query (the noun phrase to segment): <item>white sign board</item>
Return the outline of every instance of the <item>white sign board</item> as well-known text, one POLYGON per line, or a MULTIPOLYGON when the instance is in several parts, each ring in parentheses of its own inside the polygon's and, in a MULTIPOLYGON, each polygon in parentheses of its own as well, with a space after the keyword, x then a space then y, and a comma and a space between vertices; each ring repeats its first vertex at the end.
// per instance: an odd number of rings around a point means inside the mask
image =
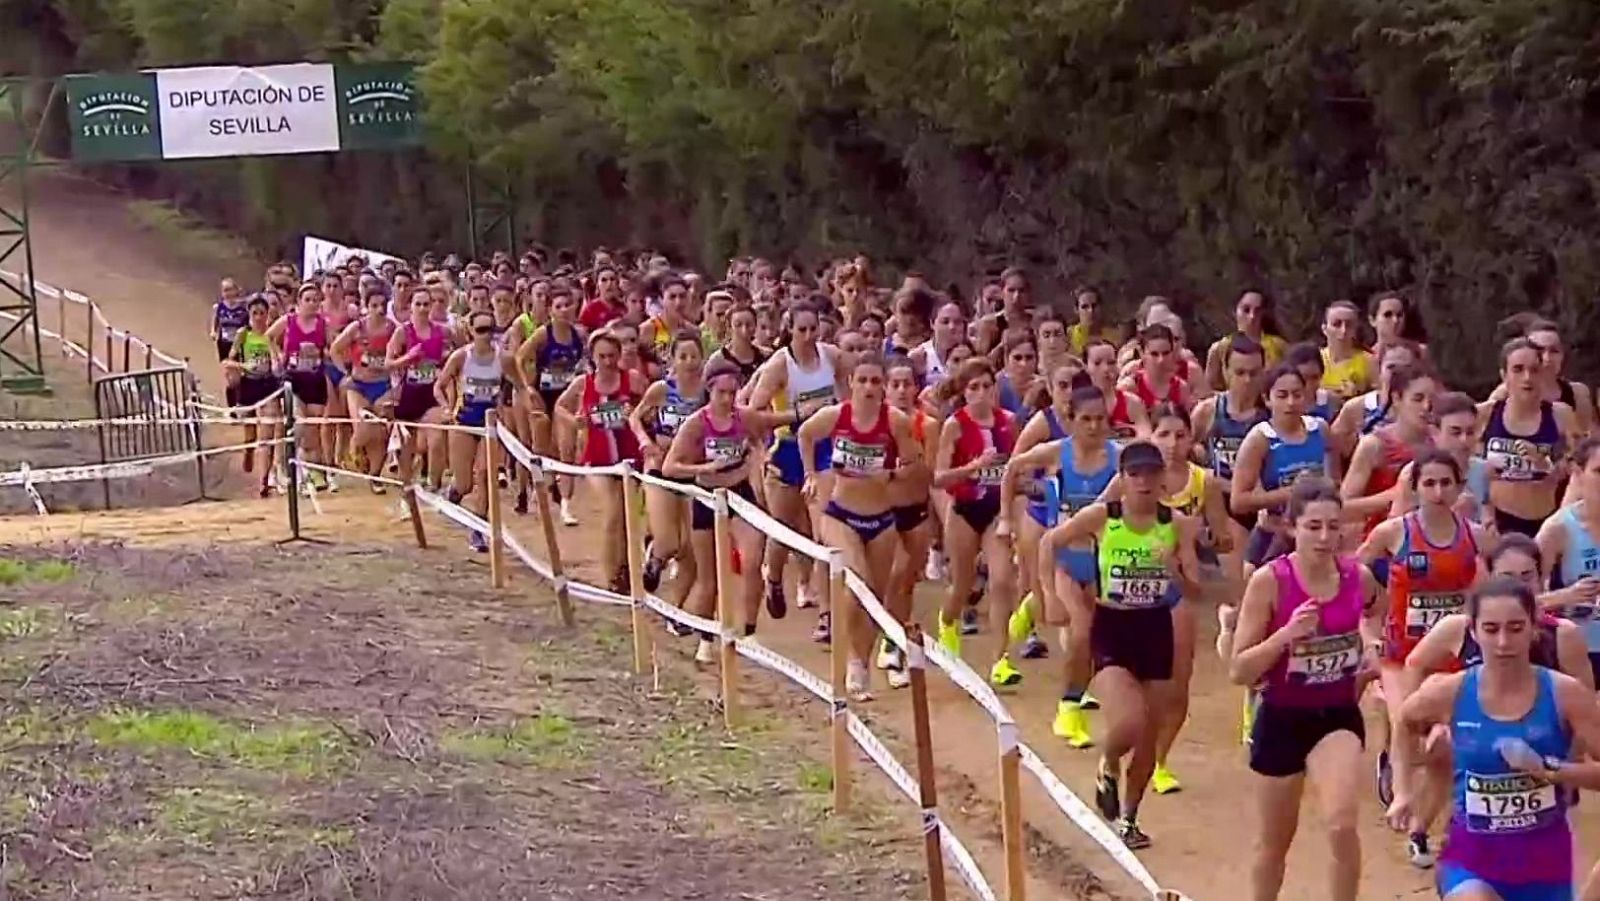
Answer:
POLYGON ((339 150, 340 142, 333 66, 328 64, 291 64, 250 68, 226 66, 165 69, 156 71, 163 156, 168 159, 280 154, 339 150))
POLYGON ((385 260, 393 260, 402 266, 407 265, 404 260, 384 253, 340 244, 329 240, 309 235, 304 237, 301 276, 308 279, 313 272, 330 269, 343 263, 351 256, 359 253, 365 257, 370 268, 378 268, 385 260))

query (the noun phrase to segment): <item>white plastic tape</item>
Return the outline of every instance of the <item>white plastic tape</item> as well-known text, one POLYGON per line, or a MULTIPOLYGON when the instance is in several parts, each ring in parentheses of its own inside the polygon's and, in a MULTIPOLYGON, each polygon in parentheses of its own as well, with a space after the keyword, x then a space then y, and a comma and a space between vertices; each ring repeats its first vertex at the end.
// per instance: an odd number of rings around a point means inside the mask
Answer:
POLYGON ((920 796, 918 783, 908 770, 897 760, 883 743, 853 711, 847 715, 847 730, 857 744, 890 779, 907 798, 917 802, 920 796))
POLYGON ((574 581, 569 583, 568 588, 571 597, 602 604, 625 607, 633 607, 632 598, 605 589, 579 582, 574 581))
POLYGON ((956 870, 957 874, 980 901, 998 901, 998 897, 983 875, 971 853, 947 825, 941 822, 941 847, 948 863, 956 870))
POLYGON ((542 578, 557 583, 555 587, 558 592, 564 579, 556 579, 550 566, 543 561, 534 558, 515 536, 508 530, 502 530, 502 541, 522 563, 542 578))
POLYGON ((23 462, 20 467, 20 472, 23 478, 23 489, 35 507, 38 515, 45 516, 50 514, 33 482, 30 464, 23 462))
POLYGON ((883 605, 864 580, 852 570, 844 569, 844 578, 847 587, 889 640, 898 648, 906 649, 908 641, 904 627, 883 605))
POLYGON ((643 600, 644 606, 668 619, 693 629, 703 634, 720 635, 722 631, 720 625, 717 621, 690 613, 677 607, 654 595, 646 595, 643 600))
POLYGON ((386 477, 373 475, 343 468, 327 466, 322 464, 301 461, 300 465, 309 470, 321 471, 331 475, 337 475, 364 480, 375 483, 403 488, 405 484, 398 480, 386 477))
POLYGON ((437 494, 420 487, 413 489, 418 500, 455 522, 469 529, 485 535, 490 531, 489 524, 475 514, 437 494))
POLYGON ((568 475, 583 476, 606 475, 622 476, 627 470, 627 465, 620 463, 603 466, 584 466, 574 465, 547 458, 540 458, 544 462, 544 467, 550 471, 568 475))
POLYGON ((20 472, 0 473, 0 487, 23 487, 29 479, 34 485, 100 479, 132 478, 151 474, 155 468, 192 462, 198 458, 226 454, 283 442, 282 438, 209 449, 199 452, 187 452, 150 459, 29 471, 27 480, 20 472))
POLYGON ((924 635, 923 649, 928 659, 948 676, 954 683, 968 694, 997 722, 1015 722, 991 687, 964 661, 949 654, 944 648, 924 635))
POLYGON ((541 462, 535 456, 505 424, 497 422, 497 434, 502 444, 512 458, 525 469, 529 472, 535 482, 541 481, 543 477, 541 462))
POLYGON ((738 496, 729 494, 729 506, 735 514, 769 537, 773 538, 793 550, 823 562, 830 562, 834 550, 801 534, 773 517, 761 508, 738 496))
MULTIPOLYGON (((299 471, 299 484, 304 487, 306 496, 309 500, 315 513, 320 516, 324 512, 318 496, 319 493, 313 480, 309 478, 305 461, 297 454, 293 462, 299 471)), ((295 487, 291 485, 291 490, 295 487)))
POLYGON ((1019 747, 1019 763, 1037 778, 1049 797, 1072 823, 1085 832, 1110 855, 1112 859, 1154 896, 1162 890, 1148 870, 1104 822, 1101 817, 1081 800, 1056 776, 1031 748, 1024 744, 1019 747))
POLYGON ((741 637, 734 642, 736 650, 740 655, 795 682, 824 702, 832 701, 832 690, 830 684, 795 661, 780 654, 750 638, 741 637))
POLYGON ((250 405, 228 406, 218 406, 196 401, 193 405, 196 409, 217 414, 230 415, 253 412, 281 398, 286 392, 286 388, 281 386, 264 398, 250 405))
POLYGON ((659 477, 641 471, 635 474, 640 481, 648 485, 674 493, 688 496, 715 510, 715 498, 713 492, 695 485, 682 483, 659 477))

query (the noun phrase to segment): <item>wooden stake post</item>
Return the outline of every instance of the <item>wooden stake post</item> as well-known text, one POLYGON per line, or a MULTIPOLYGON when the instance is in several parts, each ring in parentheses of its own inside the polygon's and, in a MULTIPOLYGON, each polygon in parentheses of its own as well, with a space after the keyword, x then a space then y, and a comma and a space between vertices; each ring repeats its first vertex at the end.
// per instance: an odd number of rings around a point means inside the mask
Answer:
POLYGON ((909 668, 917 767, 930 901, 946 901, 946 891, 940 832, 938 825, 938 809, 935 766, 933 756, 926 682, 926 661, 922 649, 923 634, 919 626, 913 624, 907 627, 907 651, 904 664, 909 668))
POLYGON ((847 684, 848 662, 851 652, 848 627, 851 596, 844 577, 845 565, 842 551, 835 550, 828 564, 830 568, 830 619, 832 631, 830 653, 832 694, 832 732, 833 806, 836 813, 849 809, 852 794, 851 773, 851 738, 848 731, 848 715, 849 709, 847 684))
POLYGON ((1018 731, 1015 723, 1000 723, 998 727, 1002 830, 1003 847, 1006 863, 1006 901, 1026 901, 1025 853, 1019 779, 1020 756, 1018 731))
MULTIPOLYGON (((732 565, 733 543, 731 531, 732 521, 729 511, 727 488, 720 488, 715 491, 714 545, 717 571, 716 603, 717 616, 723 635, 720 639, 720 673, 725 725, 730 731, 736 727, 739 720, 738 675, 738 654, 732 639, 735 627, 734 604, 736 581, 732 565)), ((691 498, 690 504, 699 502, 691 498)))
POLYGON ((402 490, 404 499, 417 543, 419 548, 424 549, 428 547, 423 521, 420 511, 420 506, 415 493, 415 485, 406 485, 402 490))
POLYGON ((633 634, 635 673, 642 676, 650 667, 652 659, 652 638, 648 630, 643 601, 645 594, 642 569, 644 529, 638 504, 639 490, 631 462, 627 462, 622 481, 626 547, 632 605, 631 610, 631 622, 633 634))
POLYGON ((495 589, 504 588, 506 583, 504 560, 503 526, 500 492, 498 486, 498 472, 501 456, 497 425, 498 416, 496 410, 492 408, 485 413, 485 432, 481 440, 484 450, 486 504, 487 516, 490 528, 488 538, 490 568, 492 584, 495 589))
POLYGON ((574 626, 574 614, 560 549, 552 506, 548 489, 557 476, 541 468, 530 473, 530 481, 547 548, 547 558, 552 572, 559 615, 564 627, 574 626))

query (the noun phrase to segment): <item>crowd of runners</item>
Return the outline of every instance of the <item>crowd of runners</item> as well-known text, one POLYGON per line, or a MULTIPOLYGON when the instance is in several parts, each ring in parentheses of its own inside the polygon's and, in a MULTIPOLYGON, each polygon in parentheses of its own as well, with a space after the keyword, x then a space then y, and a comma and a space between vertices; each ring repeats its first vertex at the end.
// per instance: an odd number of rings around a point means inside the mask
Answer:
MULTIPOLYGON (((1234 303, 1235 329, 1206 348, 1190 348, 1176 304, 1147 296, 1129 323, 1114 321, 1095 287, 1041 303, 1026 272, 1011 268, 968 292, 937 289, 915 272, 885 289, 861 256, 808 273, 760 259, 735 259, 717 282, 649 253, 547 254, 537 249, 517 258, 368 263, 358 254, 320 273, 273 265, 257 290, 225 280, 210 326, 234 403, 272 419, 286 382, 300 415, 353 421, 300 426, 299 447, 307 462, 423 483, 481 514, 490 490, 514 491, 516 512, 528 511, 527 472, 486 473, 475 430, 414 428, 415 424, 481 427, 489 410, 540 454, 588 465, 630 462, 658 477, 728 490, 838 550, 895 615, 910 622, 917 585, 930 581, 939 604, 926 623, 952 654, 985 627, 995 640, 988 659, 965 656, 998 687, 1033 677, 1060 681, 1052 731, 1070 746, 1099 753, 1095 804, 1130 848, 1149 846, 1138 817, 1145 795, 1182 789, 1167 757, 1186 720, 1200 606, 1216 600, 1217 651, 1242 695, 1241 732, 1255 780, 1256 839, 1248 897, 1278 898, 1305 791, 1313 792, 1329 847, 1328 897, 1354 900, 1361 872, 1357 802, 1375 788, 1413 866, 1436 869, 1440 897, 1456 901, 1600 901, 1600 877, 1577 878, 1569 813, 1581 788, 1600 789, 1600 710, 1593 683, 1600 652, 1600 438, 1589 388, 1564 378, 1561 328, 1528 313, 1497 323, 1500 385, 1482 400, 1449 389, 1431 363, 1418 315, 1401 293, 1328 305, 1318 334, 1296 344, 1275 325, 1270 295, 1247 289, 1234 303), (1385 712, 1382 735, 1366 735, 1363 695, 1385 712)), ((704 617, 714 615, 716 566, 711 511, 673 492, 648 486, 644 583, 704 617)), ((733 528, 743 628, 815 607, 815 640, 832 640, 827 573, 739 520, 733 528)), ((867 701, 877 668, 893 688, 908 685, 906 663, 859 609, 851 609, 848 690, 867 701)), ((614 477, 550 482, 561 520, 575 526, 578 494, 609 535, 622 535, 623 493, 614 477)), ((244 467, 260 474, 263 495, 286 484, 268 446, 244 467)), ((602 542, 602 565, 627 590, 626 547, 602 542)), ((695 659, 714 662, 714 639, 700 635, 695 659)), ((315 470, 312 487, 336 491, 334 478, 315 470)))

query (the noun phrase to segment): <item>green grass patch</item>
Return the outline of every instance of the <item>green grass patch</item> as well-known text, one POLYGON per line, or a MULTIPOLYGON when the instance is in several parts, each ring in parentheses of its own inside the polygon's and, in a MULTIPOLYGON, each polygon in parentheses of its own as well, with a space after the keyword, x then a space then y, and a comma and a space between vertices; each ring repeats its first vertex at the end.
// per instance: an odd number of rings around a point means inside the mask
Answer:
POLYGON ((250 255, 240 240, 222 231, 213 228, 173 207, 167 202, 155 200, 133 200, 125 204, 133 218, 140 224, 158 234, 181 254, 196 259, 230 259, 250 255))
POLYGON ((560 765, 582 752, 581 734, 575 724, 563 715, 547 713, 514 721, 509 726, 445 734, 440 745, 446 752, 478 760, 491 760, 504 763, 528 762, 546 766, 560 765))
POLYGON ((149 751, 169 749, 185 751, 198 757, 216 759, 255 770, 309 777, 336 769, 348 762, 355 752, 342 735, 333 728, 313 723, 296 722, 261 726, 241 725, 195 711, 167 711, 115 710, 97 715, 87 725, 88 734, 97 742, 149 751))
POLYGON ((17 640, 30 638, 53 631, 54 625, 45 611, 35 607, 20 607, 7 610, 0 610, 0 640, 17 640))
POLYGON ((210 846, 228 840, 308 845, 326 848, 342 848, 352 846, 355 840, 355 830, 349 826, 298 827, 288 822, 284 812, 276 807, 265 797, 236 789, 211 786, 175 788, 156 803, 154 820, 155 834, 152 838, 175 838, 188 844, 210 846))
POLYGON ((71 579, 76 573, 75 567, 70 563, 64 561, 50 560, 31 562, 9 559, 0 559, 0 586, 10 586, 27 582, 58 583, 71 579))
POLYGON ((796 782, 801 791, 810 794, 826 794, 831 793, 833 786, 833 775, 830 767, 817 761, 805 760, 800 763, 796 773, 796 782))

